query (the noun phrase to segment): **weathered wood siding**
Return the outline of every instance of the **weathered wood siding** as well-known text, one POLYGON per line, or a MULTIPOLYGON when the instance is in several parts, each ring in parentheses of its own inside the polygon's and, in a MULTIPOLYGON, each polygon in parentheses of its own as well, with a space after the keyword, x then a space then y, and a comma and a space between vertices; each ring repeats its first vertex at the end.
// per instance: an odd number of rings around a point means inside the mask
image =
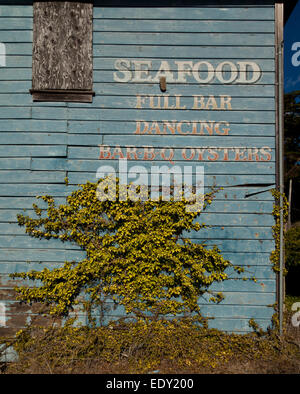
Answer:
POLYGON ((248 321, 252 317, 264 328, 270 325, 276 294, 276 279, 269 258, 274 246, 271 227, 273 223, 272 210, 273 201, 269 189, 275 185, 275 63, 274 6, 195 7, 179 8, 127 8, 93 6, 93 88, 96 93, 92 104, 68 103, 33 103, 29 90, 32 85, 32 43, 33 29, 32 6, 12 6, 0 6, 0 41, 6 45, 6 66, 0 68, 0 302, 5 312, 5 322, 0 329, 0 334, 9 333, 29 322, 36 309, 15 302, 13 289, 15 282, 7 276, 13 272, 42 267, 55 267, 69 259, 80 259, 83 253, 75 247, 52 241, 39 241, 28 237, 16 222, 16 215, 26 209, 29 214, 36 195, 51 194, 61 201, 79 183, 96 180, 96 170, 101 164, 118 165, 118 155, 112 153, 117 145, 124 154, 126 146, 135 147, 139 155, 129 155, 128 165, 141 164, 149 169, 152 164, 171 165, 166 158, 179 165, 204 165, 206 188, 214 184, 225 187, 205 214, 200 218, 212 227, 192 236, 206 240, 208 245, 216 244, 226 258, 245 267, 247 275, 257 277, 257 283, 249 281, 230 281, 213 287, 224 292, 225 298, 220 305, 212 305, 203 300, 203 314, 214 317, 209 326, 229 331, 244 332, 249 330, 248 321), (249 61, 257 63, 261 70, 260 78, 254 83, 223 83, 215 77, 210 83, 200 83, 191 75, 187 74, 178 82, 176 61, 189 61, 195 64, 201 60, 211 63, 214 68, 223 61, 236 62, 249 61), (126 59, 125 71, 133 70, 133 60, 151 61, 150 81, 138 81, 118 82, 116 76, 124 79, 124 74, 116 69, 117 59, 126 59), (205 109, 193 109, 194 101, 193 95, 214 96, 225 95, 231 97, 230 108, 214 109, 212 105, 205 109), (167 62, 173 75, 173 82, 167 77, 165 94, 160 91, 159 81, 152 82, 163 60, 167 62), (192 122, 200 121, 225 122, 229 132, 204 129, 201 135, 199 123, 196 133, 192 132, 192 122), (138 108, 137 95, 169 95, 168 108, 163 108, 165 101, 161 100, 161 108, 151 108, 148 97, 138 108), (108 157, 108 146, 111 156, 106 160, 100 160, 100 145, 105 145, 102 157, 108 157), (145 155, 144 146, 151 146, 156 155, 145 155), (176 127, 166 127, 164 132, 163 125, 165 121, 176 122, 176 127), (63 182, 66 176, 70 179, 68 188, 63 182), (175 95, 181 96, 176 105, 175 95), (139 131, 137 121, 141 122, 139 131))
POLYGON ((39 2, 33 8, 35 21, 33 28, 33 58, 32 85, 33 89, 92 89, 92 77, 93 73, 92 64, 92 11, 93 7, 91 3, 84 4, 68 2, 39 2))

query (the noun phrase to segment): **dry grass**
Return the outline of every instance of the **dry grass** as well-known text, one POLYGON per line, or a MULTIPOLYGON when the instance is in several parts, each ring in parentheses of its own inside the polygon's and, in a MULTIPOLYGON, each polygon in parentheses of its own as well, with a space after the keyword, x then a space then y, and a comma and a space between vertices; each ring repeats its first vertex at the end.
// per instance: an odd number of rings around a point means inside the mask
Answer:
POLYGON ((293 327, 290 323, 291 313, 287 313, 284 334, 280 339, 273 331, 265 333, 253 333, 245 335, 228 334, 215 330, 196 329, 188 324, 169 324, 165 326, 156 323, 148 326, 142 324, 132 325, 120 324, 110 328, 102 328, 92 329, 82 328, 62 330, 54 327, 45 329, 31 327, 21 333, 15 345, 19 353, 19 362, 1 365, 2 374, 117 374, 148 373, 155 370, 162 374, 300 374, 300 328, 293 327))

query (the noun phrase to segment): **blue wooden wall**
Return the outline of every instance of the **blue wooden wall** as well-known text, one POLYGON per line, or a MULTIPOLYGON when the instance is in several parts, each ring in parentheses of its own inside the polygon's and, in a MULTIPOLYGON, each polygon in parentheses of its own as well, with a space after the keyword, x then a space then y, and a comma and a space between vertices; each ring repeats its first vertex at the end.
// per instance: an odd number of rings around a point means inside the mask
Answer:
MULTIPOLYGON (((80 259, 83 253, 75 247, 58 242, 30 239, 16 223, 16 215, 24 210, 31 214, 36 195, 52 194, 60 202, 79 184, 89 180, 95 182, 97 168, 103 164, 118 166, 117 154, 114 159, 100 160, 100 145, 110 146, 111 154, 118 145, 124 153, 127 146, 135 147, 140 154, 135 160, 128 161, 128 165, 140 164, 149 169, 151 165, 171 165, 165 158, 172 154, 172 161, 179 165, 204 165, 206 190, 213 184, 225 187, 208 210, 201 218, 212 227, 192 236, 206 240, 208 245, 216 244, 231 262, 245 267, 247 276, 256 276, 257 281, 227 281, 213 288, 224 291, 225 299, 220 305, 212 305, 201 299, 203 314, 214 317, 209 326, 228 331, 249 332, 248 320, 253 317, 263 328, 269 327, 274 310, 269 306, 276 301, 276 279, 269 258, 274 246, 272 235, 272 195, 266 190, 275 186, 275 62, 274 5, 246 6, 159 8, 94 7, 93 36, 94 98, 92 104, 68 103, 33 103, 30 93, 32 70, 32 6, 1 5, 0 10, 0 42, 6 45, 6 66, 0 67, 0 302, 5 313, 0 334, 10 333, 29 322, 35 312, 34 307, 21 306, 15 301, 13 289, 15 282, 8 276, 12 272, 58 266, 66 260, 80 259), (177 61, 208 62, 215 68, 223 61, 234 63, 245 61, 255 62, 261 69, 260 78, 254 83, 223 83, 216 78, 208 83, 200 83, 191 75, 187 74, 178 82, 177 61), (125 79, 125 74, 115 69, 117 59, 126 59, 127 69, 132 71, 136 60, 151 61, 150 80, 118 82, 115 76, 125 79), (231 96, 230 107, 219 110, 209 106, 205 109, 193 109, 193 95, 231 96), (174 95, 180 95, 180 109, 150 108, 147 98, 141 108, 137 108, 137 95, 169 95, 169 105, 174 104, 174 95), (192 134, 192 121, 227 122, 228 135, 209 131, 204 128, 202 134, 192 134), (163 60, 170 66, 166 93, 161 92, 157 81, 153 80, 163 60), (181 133, 166 127, 166 135, 162 133, 165 120, 182 123, 181 133), (152 146, 157 154, 154 160, 143 160, 144 146, 152 146), (142 134, 135 133, 138 120, 148 125, 148 131, 142 134), (67 175, 70 181, 67 187, 63 182, 67 175)), ((230 78, 225 70, 224 78, 230 78)))

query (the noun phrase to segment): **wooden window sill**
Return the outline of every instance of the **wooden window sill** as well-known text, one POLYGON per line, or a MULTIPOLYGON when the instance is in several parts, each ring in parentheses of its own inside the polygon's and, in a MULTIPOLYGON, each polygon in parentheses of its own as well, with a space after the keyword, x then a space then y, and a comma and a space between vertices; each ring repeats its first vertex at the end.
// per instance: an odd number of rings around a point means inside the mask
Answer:
POLYGON ((92 103, 93 100, 92 97, 95 96, 95 92, 90 90, 69 90, 43 89, 45 90, 29 89, 30 92, 34 101, 53 102, 73 102, 92 103))

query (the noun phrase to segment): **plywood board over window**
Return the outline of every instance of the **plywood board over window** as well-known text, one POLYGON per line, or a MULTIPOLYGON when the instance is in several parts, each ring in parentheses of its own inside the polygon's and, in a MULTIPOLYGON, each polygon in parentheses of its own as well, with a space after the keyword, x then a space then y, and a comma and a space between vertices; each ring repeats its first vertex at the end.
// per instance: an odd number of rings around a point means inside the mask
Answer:
POLYGON ((31 92, 34 101, 53 101, 92 102, 93 90, 93 85, 92 30, 93 6, 91 2, 84 2, 55 1, 45 2, 35 1, 33 7, 33 41, 32 86, 31 92))

